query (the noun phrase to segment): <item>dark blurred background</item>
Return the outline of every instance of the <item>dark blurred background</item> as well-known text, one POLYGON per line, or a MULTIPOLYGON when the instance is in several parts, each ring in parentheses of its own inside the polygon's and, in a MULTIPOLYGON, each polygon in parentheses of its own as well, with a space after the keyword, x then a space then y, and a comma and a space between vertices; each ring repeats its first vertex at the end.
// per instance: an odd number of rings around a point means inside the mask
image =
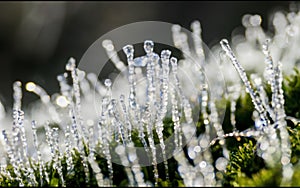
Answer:
MULTIPOLYGON (((220 1, 193 1, 189 2, 183 1, 166 2, 152 1, 119 1, 87 2, 54 2, 0 2, 0 99, 8 109, 12 107, 12 83, 16 80, 21 80, 24 86, 27 81, 33 81, 45 88, 49 94, 59 91, 56 75, 61 74, 64 70, 65 64, 69 57, 73 56, 79 61, 81 57, 91 44, 103 34, 123 25, 139 21, 161 21, 179 24, 188 29, 190 28, 190 23, 196 19, 200 21, 203 29, 202 33, 203 41, 209 46, 216 44, 221 39, 225 37, 230 39, 232 30, 241 25, 242 16, 247 13, 252 14, 258 14, 262 16, 262 24, 265 29, 269 28, 271 24, 267 21, 271 13, 277 10, 289 11, 291 2, 287 1, 230 1, 226 2, 220 1)), ((30 93, 24 93, 23 102, 25 105, 38 98, 30 93)))

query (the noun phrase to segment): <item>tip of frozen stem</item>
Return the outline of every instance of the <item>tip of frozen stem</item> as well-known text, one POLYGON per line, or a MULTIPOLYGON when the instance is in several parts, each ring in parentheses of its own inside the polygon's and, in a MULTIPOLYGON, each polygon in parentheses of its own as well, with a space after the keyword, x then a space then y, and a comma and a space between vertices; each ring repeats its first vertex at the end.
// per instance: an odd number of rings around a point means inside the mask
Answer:
POLYGON ((74 62, 76 62, 75 58, 71 57, 70 57, 67 64, 66 65, 66 69, 67 71, 71 71, 75 69, 76 65, 76 63, 74 62))
POLYGON ((26 83, 25 87, 27 91, 31 92, 35 90, 36 86, 35 83, 31 82, 27 82, 29 83, 26 83))
POLYGON ((144 43, 144 49, 147 54, 149 54, 153 52, 154 48, 154 42, 151 40, 145 40, 144 43))
POLYGON ((104 83, 106 87, 111 87, 112 83, 113 82, 109 79, 105 79, 104 83))
POLYGON ((191 23, 191 27, 193 31, 197 31, 201 32, 201 25, 199 21, 197 20, 196 20, 191 23))
POLYGON ((227 53, 232 51, 228 41, 227 39, 222 39, 220 42, 220 44, 223 50, 227 53))
POLYGON ((170 60, 172 67, 177 66, 177 58, 173 57, 172 56, 170 60))
POLYGON ((108 39, 106 39, 102 41, 102 45, 106 50, 111 51, 115 48, 114 47, 112 41, 108 39))
POLYGON ((220 43, 222 47, 225 46, 229 45, 229 43, 227 39, 222 39, 220 42, 220 43))
POLYGON ((133 58, 134 49, 132 45, 127 45, 123 47, 123 50, 127 57, 128 59, 129 57, 133 58))
POLYGON ((171 51, 169 50, 163 50, 161 53, 161 59, 165 61, 169 59, 171 55, 171 51))
POLYGON ((14 85, 17 86, 21 87, 22 84, 21 81, 16 81, 15 80, 14 85))

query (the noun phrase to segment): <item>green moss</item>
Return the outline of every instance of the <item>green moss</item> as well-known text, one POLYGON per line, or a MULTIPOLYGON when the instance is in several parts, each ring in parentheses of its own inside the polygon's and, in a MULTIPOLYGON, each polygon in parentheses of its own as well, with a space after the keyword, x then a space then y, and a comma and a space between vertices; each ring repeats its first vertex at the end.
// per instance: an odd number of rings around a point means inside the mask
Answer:
POLYGON ((294 74, 289 76, 286 76, 284 81, 283 84, 284 93, 285 103, 285 110, 287 115, 292 116, 298 118, 300 118, 300 99, 299 101, 300 95, 300 72, 299 70, 295 68, 294 70, 294 74))
POLYGON ((237 138, 230 138, 227 140, 227 144, 231 146, 230 149, 230 160, 227 166, 227 171, 224 184, 227 185, 234 186, 238 183, 237 182, 241 175, 246 175, 244 176, 250 177, 261 169, 265 167, 264 163, 262 159, 256 155, 255 150, 256 152, 256 146, 252 140, 247 138, 238 138, 238 140, 234 140, 237 138))
POLYGON ((252 114, 254 110, 254 107, 249 94, 247 93, 244 97, 240 96, 238 99, 236 103, 236 110, 235 114, 236 120, 236 128, 241 131, 253 126, 254 125, 254 121, 252 119, 252 114))

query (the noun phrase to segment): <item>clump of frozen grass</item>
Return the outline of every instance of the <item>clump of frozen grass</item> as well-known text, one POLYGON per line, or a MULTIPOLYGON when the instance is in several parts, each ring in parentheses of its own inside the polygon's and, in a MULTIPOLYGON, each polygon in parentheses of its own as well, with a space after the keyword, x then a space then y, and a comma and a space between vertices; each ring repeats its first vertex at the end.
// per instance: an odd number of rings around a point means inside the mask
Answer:
POLYGON ((293 175, 293 168, 291 162, 291 145, 286 122, 287 118, 284 107, 285 102, 284 97, 282 84, 283 80, 283 73, 290 74, 293 68, 298 66, 299 55, 295 50, 299 44, 299 22, 300 14, 295 12, 284 13, 279 11, 274 14, 272 22, 274 29, 274 33, 266 33, 260 25, 262 21, 260 15, 245 15, 242 20, 245 28, 245 36, 240 35, 232 37, 232 44, 235 48, 236 54, 231 49, 226 39, 220 41, 222 48, 233 64, 245 86, 246 91, 250 96, 254 105, 255 109, 253 116, 255 123, 255 128, 245 131, 246 136, 255 136, 257 139, 258 155, 262 157, 269 166, 273 167, 279 164, 282 164, 282 185, 289 184, 293 175), (263 87, 264 80, 270 86, 271 90, 271 98, 269 99, 263 87), (254 71, 255 74, 250 74, 251 84, 243 67, 248 71, 254 71))
POLYGON ((237 70, 246 88, 246 92, 249 93, 255 108, 254 114, 255 128, 252 130, 246 130, 246 136, 253 136, 257 137, 258 145, 258 155, 262 157, 266 162, 269 165, 273 167, 277 164, 281 163, 283 167, 282 177, 283 175, 282 183, 284 184, 291 181, 293 173, 292 163, 290 163, 291 157, 290 138, 287 130, 286 117, 284 107, 284 101, 282 85, 282 74, 280 64, 274 65, 272 58, 268 49, 268 45, 267 43, 263 45, 263 51, 266 56, 266 62, 267 66, 266 71, 268 71, 267 80, 271 87, 272 95, 272 99, 270 103, 266 102, 268 100, 267 96, 261 94, 266 93, 261 86, 261 78, 253 76, 255 86, 262 91, 254 91, 250 83, 244 70, 238 61, 230 47, 227 40, 225 38, 220 42, 223 49, 237 70), (271 117, 272 118, 268 118, 267 114, 271 117))

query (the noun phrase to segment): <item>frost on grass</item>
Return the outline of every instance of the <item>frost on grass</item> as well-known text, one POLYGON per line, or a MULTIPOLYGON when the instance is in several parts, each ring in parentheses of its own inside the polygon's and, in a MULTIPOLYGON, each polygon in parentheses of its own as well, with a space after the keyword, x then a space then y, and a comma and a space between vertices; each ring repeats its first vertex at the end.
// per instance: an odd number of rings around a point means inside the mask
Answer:
MULTIPOLYGON (((80 186, 85 185, 108 186, 222 186, 227 185, 240 186, 249 181, 241 176, 253 177, 252 183, 256 181, 255 177, 256 173, 265 173, 269 169, 276 169, 279 175, 278 185, 293 185, 295 173, 297 145, 291 141, 298 138, 296 130, 287 125, 287 120, 296 125, 300 122, 297 117, 287 116, 284 86, 284 74, 290 74, 292 68, 297 67, 299 43, 300 12, 275 12, 272 22, 275 33, 265 32, 261 26, 262 18, 258 15, 243 15, 242 22, 246 33, 233 36, 230 43, 227 39, 220 40, 220 44, 211 48, 212 53, 207 53, 201 38, 201 23, 195 20, 191 25, 193 45, 188 43, 188 35, 181 31, 181 26, 175 24, 170 30, 175 47, 181 50, 183 58, 179 59, 174 57, 171 50, 165 49, 160 52, 154 50, 155 43, 149 39, 144 41, 144 56, 134 57, 134 47, 131 43, 122 48, 128 65, 121 60, 114 48, 113 41, 106 39, 102 44, 112 62, 121 73, 116 80, 99 80, 97 75, 79 69, 74 58, 69 59, 63 73, 56 77, 61 91, 50 96, 42 86, 32 82, 27 82, 24 89, 37 95, 40 99, 31 109, 22 108, 22 82, 17 80, 13 85, 13 99, 12 120, 0 102, 1 140, 1 157, 0 186, 80 186), (249 120, 245 118, 242 123, 250 122, 250 126, 241 129, 240 117, 250 112, 249 120), (216 68, 221 68, 227 88, 219 82, 223 75, 216 75, 216 68), (228 111, 224 118, 224 111, 221 107, 225 100, 228 111), (248 96, 248 107, 241 106, 248 96), (244 110, 242 115, 239 110, 244 110)), ((267 186, 266 181, 260 183, 267 186)))

